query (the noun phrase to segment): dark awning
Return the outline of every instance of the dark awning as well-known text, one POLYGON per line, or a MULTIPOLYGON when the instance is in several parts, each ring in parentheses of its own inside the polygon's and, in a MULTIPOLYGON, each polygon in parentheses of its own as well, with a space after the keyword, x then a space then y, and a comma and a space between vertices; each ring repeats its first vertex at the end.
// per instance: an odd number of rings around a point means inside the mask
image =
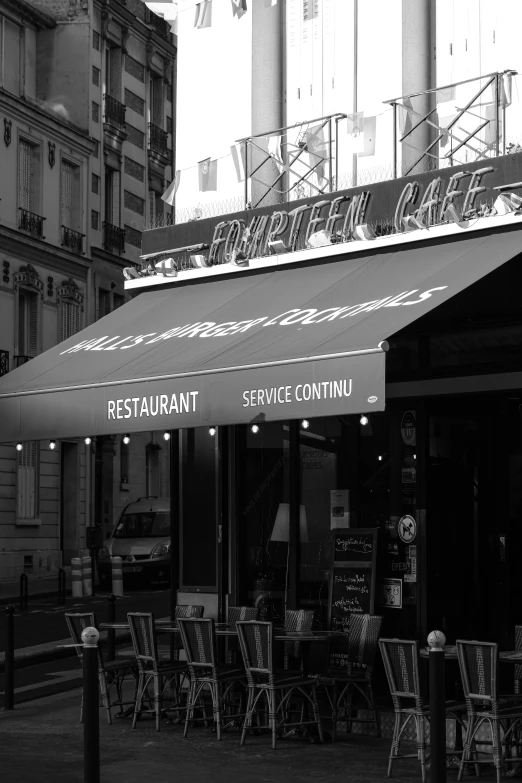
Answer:
POLYGON ((108 316, 0 379, 1 441, 73 437, 137 431, 357 413, 384 409, 384 357, 382 341, 518 254, 521 244, 519 231, 508 231, 401 249, 300 268, 278 268, 262 273, 252 273, 144 293, 108 316))

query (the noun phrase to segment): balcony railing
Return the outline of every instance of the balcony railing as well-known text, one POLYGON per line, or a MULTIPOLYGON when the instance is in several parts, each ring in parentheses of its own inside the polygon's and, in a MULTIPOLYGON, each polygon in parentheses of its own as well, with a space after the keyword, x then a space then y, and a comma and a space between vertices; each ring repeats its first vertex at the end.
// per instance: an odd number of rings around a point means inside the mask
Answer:
POLYGON ((154 12, 150 11, 149 14, 149 22, 157 34, 164 38, 168 40, 170 39, 170 34, 171 28, 169 23, 162 18, 156 15, 154 12))
POLYGON ((149 123, 149 149, 164 156, 168 156, 168 146, 167 148, 168 133, 152 123, 149 123))
POLYGON ((61 227, 62 231, 61 236, 61 245, 80 255, 83 255, 83 239, 85 235, 63 225, 61 227))
POLYGON ((15 366, 16 369, 31 360, 33 357, 26 355, 14 355, 13 358, 13 362, 15 366))
POLYGON ((23 230, 36 236, 42 239, 46 239, 43 235, 43 223, 46 218, 22 208, 19 208, 20 213, 19 224, 19 229, 23 230))
POLYGON ((4 350, 0 350, 0 376, 6 375, 9 371, 9 352, 4 350))
POLYGON ((104 249, 109 252, 121 254, 125 253, 125 230, 104 221, 103 227, 104 233, 104 249))
POLYGON ((121 128, 125 128, 125 122, 126 106, 109 94, 104 94, 104 122, 115 125, 121 128))

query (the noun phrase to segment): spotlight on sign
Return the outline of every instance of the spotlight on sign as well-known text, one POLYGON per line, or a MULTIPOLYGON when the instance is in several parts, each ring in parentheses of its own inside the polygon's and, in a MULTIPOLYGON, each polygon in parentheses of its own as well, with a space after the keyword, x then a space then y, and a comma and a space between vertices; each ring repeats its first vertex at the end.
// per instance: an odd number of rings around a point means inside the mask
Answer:
POLYGON ((353 232, 356 240, 368 240, 375 239, 376 235, 374 231, 366 224, 356 225, 353 232))
POLYGON ((86 437, 84 440, 85 445, 89 445, 93 442, 92 441, 91 437, 86 437))
POLYGON ((277 255, 289 252, 285 244, 282 240, 275 240, 267 242, 271 253, 277 255))
POLYGON ((258 433, 260 428, 259 427, 257 424, 253 424, 251 427, 251 431, 253 434, 257 434, 258 433))
POLYGON ((126 446, 127 445, 130 443, 130 437, 127 433, 123 438, 123 442, 126 446))
POLYGON ((383 456, 382 455, 378 455, 378 461, 382 462, 381 461, 383 460, 383 456))
POLYGON ((57 445, 55 440, 51 440, 49 444, 49 447, 51 450, 55 450, 57 445))
POLYGON ((19 442, 19 443, 16 444, 16 450, 20 452, 23 450, 23 444, 19 442))
POLYGON ((304 419, 303 419, 301 423, 302 428, 306 430, 307 429, 309 428, 310 424, 308 420, 304 419))
POLYGON ((243 253, 239 251, 233 251, 230 256, 230 263, 235 266, 242 267, 249 267, 249 260, 247 256, 243 253))
POLYGON ((123 275, 126 280, 130 280, 139 278, 139 275, 137 270, 133 267, 128 267, 123 269, 123 275))
POLYGON ((194 268, 206 268, 211 266, 207 258, 204 254, 194 254, 189 256, 190 265, 194 268))
POLYGON ((216 427, 212 426, 210 426, 208 431, 210 436, 213 437, 215 436, 217 429, 216 427))
POLYGON ((360 418, 360 422, 361 426, 365 426, 368 425, 369 421, 368 417, 367 416, 363 414, 360 418))
POLYGON ((307 248, 316 248, 326 246, 332 244, 332 237, 331 232, 325 230, 321 230, 311 234, 307 241, 307 248))
POLYGON ((169 431, 165 431, 163 434, 163 438, 165 441, 169 441, 171 437, 171 436, 169 431))
POLYGON ((155 272, 164 276, 177 277, 178 271, 177 264, 174 258, 169 257, 162 260, 154 265, 155 272))

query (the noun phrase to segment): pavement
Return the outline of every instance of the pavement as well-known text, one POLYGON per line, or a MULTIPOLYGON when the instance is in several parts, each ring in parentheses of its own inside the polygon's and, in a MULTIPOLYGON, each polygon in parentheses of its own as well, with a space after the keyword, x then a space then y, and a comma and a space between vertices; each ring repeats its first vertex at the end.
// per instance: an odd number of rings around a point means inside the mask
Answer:
MULTIPOLYGON (((58 595, 58 574, 46 577, 39 577, 28 575, 27 591, 30 603, 32 599, 54 596, 58 595)), ((6 603, 17 603, 20 595, 20 583, 19 578, 17 580, 5 581, 0 581, 0 605, 6 603)), ((66 582, 66 590, 70 596, 71 590, 71 574, 70 567, 64 567, 66 582)))
MULTIPOLYGON (((153 719, 144 717, 132 731, 130 719, 114 720, 112 727, 106 724, 104 711, 100 710, 101 783, 142 783, 149 780, 159 783, 288 783, 294 781, 330 781, 334 783, 385 783, 390 740, 374 738, 358 734, 342 734, 335 744, 313 744, 302 738, 281 741, 274 752, 271 748, 269 735, 249 736, 244 747, 240 747, 238 730, 227 732, 219 743, 211 728, 193 728, 184 740, 182 726, 163 722, 160 733, 155 731, 153 719)), ((80 688, 66 693, 23 704, 11 712, 0 713, 0 766, 2 783, 81 783, 83 779, 83 727, 79 722, 80 688)), ((420 781, 420 767, 416 760, 396 761, 393 779, 399 783, 420 781)), ((489 766, 480 777, 486 781, 495 779, 489 766)), ((457 769, 449 769, 448 783, 457 779, 457 769)))

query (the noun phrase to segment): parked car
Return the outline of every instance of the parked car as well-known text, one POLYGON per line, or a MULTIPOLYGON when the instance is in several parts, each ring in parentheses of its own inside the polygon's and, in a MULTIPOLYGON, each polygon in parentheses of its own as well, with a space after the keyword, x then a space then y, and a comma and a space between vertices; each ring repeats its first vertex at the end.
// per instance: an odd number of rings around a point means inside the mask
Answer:
POLYGON ((149 582, 170 582, 170 498, 143 497, 125 507, 115 527, 98 553, 98 573, 101 586, 109 588, 111 584, 111 557, 118 556, 122 557, 123 580, 125 584, 131 581, 149 582))

